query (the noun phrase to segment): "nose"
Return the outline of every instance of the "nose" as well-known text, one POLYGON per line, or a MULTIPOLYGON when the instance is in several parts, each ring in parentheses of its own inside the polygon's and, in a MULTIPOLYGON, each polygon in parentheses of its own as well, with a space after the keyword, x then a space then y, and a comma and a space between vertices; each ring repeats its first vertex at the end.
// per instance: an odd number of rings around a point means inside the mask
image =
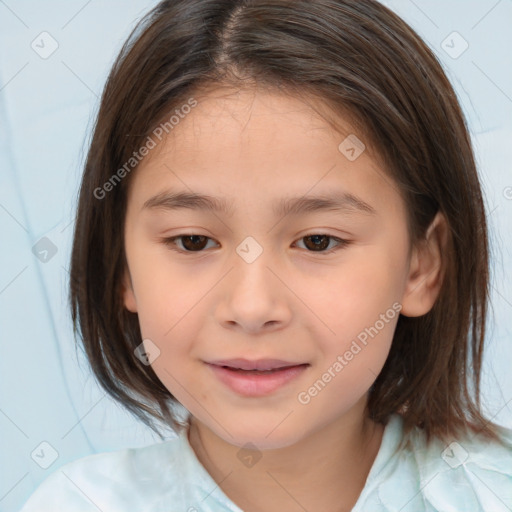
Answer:
POLYGON ((291 311, 289 301, 292 294, 285 284, 286 280, 281 276, 279 270, 268 259, 264 253, 250 264, 240 258, 234 260, 234 268, 229 272, 224 281, 220 299, 217 309, 217 319, 224 328, 234 329, 253 334, 262 331, 267 332, 284 328, 291 320, 291 311))

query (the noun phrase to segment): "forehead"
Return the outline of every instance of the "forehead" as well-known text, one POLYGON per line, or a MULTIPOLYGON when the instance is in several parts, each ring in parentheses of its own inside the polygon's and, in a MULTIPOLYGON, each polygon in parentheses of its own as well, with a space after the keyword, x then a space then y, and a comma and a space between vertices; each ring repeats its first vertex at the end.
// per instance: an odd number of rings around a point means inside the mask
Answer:
MULTIPOLYGON (((338 131, 322 115, 326 106, 317 100, 305 101, 289 95, 253 90, 220 90, 195 96, 197 105, 179 120, 151 153, 141 163, 134 174, 132 186, 141 208, 152 198, 163 195, 168 189, 218 198, 224 204, 234 206, 260 200, 262 196, 279 199, 318 194, 325 196, 329 193, 351 195, 368 204, 374 202, 377 210, 385 198, 396 202, 398 190, 390 178, 383 172, 381 164, 368 151, 369 142, 359 133, 360 139, 347 119, 337 118, 338 131)), ((274 210, 282 214, 286 205, 282 202, 274 210)), ((352 200, 352 206, 356 206, 357 200, 352 200)))
POLYGON ((339 138, 340 131, 349 135, 353 130, 348 119, 333 115, 332 109, 326 103, 315 97, 300 97, 282 92, 263 90, 255 88, 233 89, 225 87, 220 89, 206 90, 195 96, 198 105, 188 114, 184 116, 169 132, 158 149, 169 149, 184 145, 187 149, 194 147, 199 150, 210 140, 214 140, 217 148, 229 148, 231 154, 238 148, 231 146, 235 140, 244 143, 244 150, 252 145, 257 146, 271 138, 277 144, 267 145, 266 153, 271 153, 279 142, 279 148, 298 145, 295 142, 307 138, 309 145, 315 145, 322 137, 327 144, 331 137, 339 138), (336 120, 336 128, 331 121, 336 120))

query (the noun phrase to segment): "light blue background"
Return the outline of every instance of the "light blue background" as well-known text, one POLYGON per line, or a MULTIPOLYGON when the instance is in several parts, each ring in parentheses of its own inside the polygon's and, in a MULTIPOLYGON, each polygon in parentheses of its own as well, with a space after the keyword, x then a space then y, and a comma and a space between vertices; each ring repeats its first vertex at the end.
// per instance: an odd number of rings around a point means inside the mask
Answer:
MULTIPOLYGON (((0 0, 0 325, 2 356, 0 360, 1 382, 0 393, 0 512, 18 510, 38 484, 61 465, 92 453, 144 445, 157 441, 157 437, 110 400, 95 382, 80 351, 75 350, 67 302, 67 284, 74 209, 87 140, 100 93, 113 60, 137 20, 156 2, 146 1, 30 1, 0 0), (43 30, 49 32, 60 46, 48 59, 42 59, 30 46, 43 30), (58 452, 58 457, 48 469, 42 469, 30 455, 45 440, 58 452), (44 264, 32 253, 32 246, 45 236, 57 247, 57 253, 44 264)), ((487 201, 493 249, 492 302, 494 316, 490 316, 489 347, 485 360, 484 395, 487 413, 499 423, 512 427, 512 294, 510 270, 512 263, 512 176, 512 0, 445 1, 441 0, 392 1, 384 2, 408 21, 439 55, 463 105, 474 142, 487 201), (452 55, 462 48, 463 40, 449 34, 456 30, 470 46, 456 60, 443 50, 442 43, 453 46, 452 55)))

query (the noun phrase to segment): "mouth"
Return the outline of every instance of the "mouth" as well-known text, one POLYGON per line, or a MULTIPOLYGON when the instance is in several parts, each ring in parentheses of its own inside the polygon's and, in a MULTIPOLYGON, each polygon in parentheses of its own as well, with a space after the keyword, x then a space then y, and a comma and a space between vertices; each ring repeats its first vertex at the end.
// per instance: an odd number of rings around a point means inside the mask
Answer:
POLYGON ((237 368, 233 368, 228 366, 221 366, 221 368, 242 374, 253 375, 266 375, 276 373, 288 368, 293 368, 302 365, 293 365, 295 366, 290 366, 277 368, 268 370, 246 370, 237 368))
POLYGON ((303 365, 309 365, 309 363, 293 362, 277 359, 269 359, 249 360, 240 358, 234 359, 213 361, 208 363, 217 366, 236 371, 270 372, 303 365))
POLYGON ((232 360, 228 361, 217 361, 213 363, 207 363, 220 382, 239 395, 246 397, 259 397, 271 394, 281 388, 295 379, 305 371, 310 365, 309 363, 301 363, 289 362, 278 360, 261 360, 257 361, 237 360, 232 360))

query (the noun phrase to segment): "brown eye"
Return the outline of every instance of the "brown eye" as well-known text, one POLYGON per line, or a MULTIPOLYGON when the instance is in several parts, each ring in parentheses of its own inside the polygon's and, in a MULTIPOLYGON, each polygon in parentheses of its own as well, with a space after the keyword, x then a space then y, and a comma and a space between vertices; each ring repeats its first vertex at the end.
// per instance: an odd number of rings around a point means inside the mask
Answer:
POLYGON ((192 235, 186 236, 181 237, 183 240, 183 245, 185 249, 190 251, 199 250, 203 249, 206 245, 207 237, 199 235, 192 235))
POLYGON ((200 252, 204 249, 207 244, 208 240, 212 240, 210 238, 202 235, 181 235, 173 237, 164 239, 163 241, 166 245, 173 246, 178 246, 177 250, 183 252, 200 252), (183 248, 179 247, 179 245, 174 241, 180 240, 183 248))
MULTIPOLYGON (((309 252, 315 252, 325 254, 331 253, 343 248, 351 243, 349 240, 345 240, 325 234, 311 234, 303 237, 298 241, 305 241, 306 250, 309 252), (332 241, 336 242, 334 246, 330 246, 332 241)), ((209 241, 214 241, 210 238, 202 235, 181 235, 163 239, 162 242, 174 250, 183 253, 203 252, 209 241), (177 243, 179 241, 182 243, 177 243)))
POLYGON ((304 244, 309 252, 317 252, 325 254, 331 253, 336 251, 350 244, 350 241, 342 239, 325 234, 312 234, 304 236, 300 240, 306 241, 304 244), (329 247, 330 241, 335 241, 337 245, 326 250, 325 249, 329 247))
POLYGON ((310 243, 305 243, 306 247, 309 249, 317 250, 321 251, 326 249, 329 245, 329 239, 332 238, 327 235, 309 235, 303 238, 305 240, 310 241, 310 243))

